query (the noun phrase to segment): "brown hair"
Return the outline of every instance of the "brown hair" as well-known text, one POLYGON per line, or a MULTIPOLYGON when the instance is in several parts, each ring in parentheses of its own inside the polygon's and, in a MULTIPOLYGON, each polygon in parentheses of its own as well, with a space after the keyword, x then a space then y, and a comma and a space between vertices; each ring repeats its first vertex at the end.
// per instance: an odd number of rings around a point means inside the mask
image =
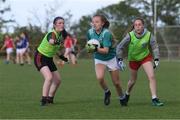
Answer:
POLYGON ((57 20, 61 19, 64 20, 64 18, 59 16, 55 18, 54 17, 53 24, 56 24, 57 20))
POLYGON ((145 23, 143 19, 144 18, 138 17, 134 19, 132 25, 129 26, 126 31, 124 35, 123 36, 127 35, 126 34, 130 32, 134 29, 134 25, 135 21, 140 20, 144 26, 145 23))
POLYGON ((93 16, 93 18, 96 17, 100 17, 102 22, 104 22, 103 28, 109 28, 110 24, 110 23, 104 15, 100 14, 97 14, 93 16))
POLYGON ((134 25, 135 21, 140 20, 144 26, 145 23, 143 19, 144 18, 139 17, 135 18, 135 20, 133 22, 134 25))
MULTIPOLYGON (((64 18, 59 16, 57 17, 55 17, 53 21, 54 26, 55 25, 57 21, 57 20, 62 19, 60 20, 64 20, 64 18)), ((65 27, 62 32, 63 39, 65 39, 67 36, 67 30, 66 32, 65 27)))

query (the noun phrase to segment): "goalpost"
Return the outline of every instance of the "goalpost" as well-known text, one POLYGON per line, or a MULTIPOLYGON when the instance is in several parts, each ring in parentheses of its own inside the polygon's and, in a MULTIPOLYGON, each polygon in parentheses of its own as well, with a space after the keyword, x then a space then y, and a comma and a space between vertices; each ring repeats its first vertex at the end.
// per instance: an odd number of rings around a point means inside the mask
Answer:
POLYGON ((168 61, 172 60, 176 59, 174 60, 180 59, 180 34, 179 36, 178 31, 180 31, 180 25, 166 26, 161 27, 157 27, 157 0, 154 0, 154 12, 153 21, 154 33, 153 31, 155 39, 159 41, 160 42, 159 46, 160 50, 160 53, 161 57, 167 59, 168 61))

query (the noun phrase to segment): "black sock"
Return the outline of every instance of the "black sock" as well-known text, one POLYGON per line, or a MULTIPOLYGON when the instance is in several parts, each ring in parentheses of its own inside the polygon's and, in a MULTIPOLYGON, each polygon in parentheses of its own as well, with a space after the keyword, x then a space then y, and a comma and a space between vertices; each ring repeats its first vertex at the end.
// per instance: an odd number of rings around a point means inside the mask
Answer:
POLYGON ((50 97, 49 95, 48 100, 48 102, 50 103, 54 103, 53 102, 54 97, 50 97))
POLYGON ((42 96, 42 101, 46 101, 48 97, 44 96, 42 96))
POLYGON ((50 97, 49 95, 48 99, 53 100, 54 98, 55 97, 50 97))

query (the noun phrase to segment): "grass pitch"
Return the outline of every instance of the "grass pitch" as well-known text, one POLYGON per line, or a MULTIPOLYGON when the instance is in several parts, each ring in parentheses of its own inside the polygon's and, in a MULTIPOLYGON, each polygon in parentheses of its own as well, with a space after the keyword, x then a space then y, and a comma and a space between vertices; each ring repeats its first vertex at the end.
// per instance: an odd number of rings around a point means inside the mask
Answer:
MULTIPOLYGON (((109 106, 104 106, 103 101, 104 94, 97 81, 95 77, 94 65, 92 60, 80 60, 77 66, 74 67, 68 64, 63 67, 59 69, 62 79, 62 83, 60 87, 57 92, 55 99, 55 104, 44 107, 40 107, 41 90, 43 82, 43 78, 33 65, 31 66, 26 65, 22 66, 15 64, 8 64, 10 65, 3 64, 1 59, 0 68, 0 119, 13 119, 11 118, 19 119, 40 119, 38 118, 45 119, 103 119, 154 119, 173 119, 180 118, 180 93, 179 95, 180 87, 180 62, 173 62, 161 61, 160 66, 156 71, 156 75, 158 91, 158 94, 161 100, 166 105, 162 107, 153 107, 151 104, 151 97, 150 95, 148 81, 142 69, 140 69, 138 79, 136 84, 131 94, 130 100, 128 106, 129 107, 121 107, 116 93, 111 81, 109 74, 106 75, 106 80, 112 92, 111 103, 109 106)), ((124 90, 128 80, 128 69, 125 71, 120 73, 124 90)))

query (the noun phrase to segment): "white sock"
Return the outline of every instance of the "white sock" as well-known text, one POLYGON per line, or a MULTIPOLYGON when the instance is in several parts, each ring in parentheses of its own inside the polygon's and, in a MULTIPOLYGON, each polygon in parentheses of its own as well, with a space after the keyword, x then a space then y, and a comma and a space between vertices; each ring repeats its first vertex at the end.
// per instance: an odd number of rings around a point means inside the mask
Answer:
POLYGON ((105 92, 106 93, 110 91, 111 90, 108 89, 104 90, 105 92))
POLYGON ((119 97, 120 101, 121 100, 125 98, 125 94, 124 94, 120 96, 119 97))
POLYGON ((126 93, 128 96, 130 94, 127 90, 126 93))
POLYGON ((152 99, 154 99, 158 97, 156 95, 152 95, 152 99))

